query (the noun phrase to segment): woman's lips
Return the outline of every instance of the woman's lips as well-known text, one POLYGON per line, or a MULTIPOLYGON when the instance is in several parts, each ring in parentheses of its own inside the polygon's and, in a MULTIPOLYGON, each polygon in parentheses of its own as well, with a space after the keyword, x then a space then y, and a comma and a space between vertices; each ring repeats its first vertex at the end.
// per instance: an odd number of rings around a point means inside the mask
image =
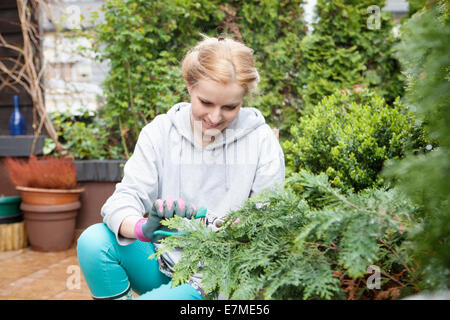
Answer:
POLYGON ((205 121, 204 120, 204 124, 206 128, 207 129, 211 129, 216 128, 221 124, 216 125, 212 125, 208 123, 205 121))

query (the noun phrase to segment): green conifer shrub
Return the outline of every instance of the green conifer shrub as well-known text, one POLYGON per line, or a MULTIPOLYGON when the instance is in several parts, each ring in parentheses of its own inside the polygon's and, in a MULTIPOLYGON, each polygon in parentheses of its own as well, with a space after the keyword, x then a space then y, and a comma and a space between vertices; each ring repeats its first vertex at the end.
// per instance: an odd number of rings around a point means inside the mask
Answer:
POLYGON ((422 9, 426 4, 426 3, 430 1, 424 0, 408 0, 408 13, 405 18, 409 18, 418 11, 422 9))
POLYGON ((182 259, 175 267, 173 285, 182 284, 201 267, 203 288, 210 298, 220 293, 232 299, 360 299, 395 298, 415 291, 414 263, 410 258, 404 245, 409 230, 416 222, 416 208, 408 200, 395 190, 371 190, 357 194, 344 195, 337 189, 331 186, 325 174, 313 175, 304 170, 288 179, 286 188, 275 187, 250 199, 239 209, 230 213, 222 229, 214 233, 197 220, 187 221, 179 216, 163 222, 169 226, 186 232, 163 240, 164 248, 153 257, 176 247, 183 247, 182 259), (380 288, 369 290, 371 272, 369 266, 380 269, 380 288), (313 208, 315 198, 312 193, 321 198, 323 202, 319 208, 313 208), (299 194, 293 191, 294 185, 300 185, 306 192, 299 194))
POLYGON ((405 23, 401 30, 401 42, 397 48, 397 54, 402 64, 403 70, 407 76, 408 82, 404 103, 423 121, 431 138, 436 139, 440 146, 432 144, 428 147, 433 150, 427 154, 419 155, 410 154, 400 161, 391 161, 386 167, 384 175, 397 180, 397 185, 422 208, 422 222, 415 235, 413 243, 416 258, 419 264, 423 279, 421 283, 422 289, 435 290, 450 290, 450 81, 450 43, 450 6, 448 1, 427 1, 427 7, 421 10, 405 23))
POLYGON ((303 169, 318 174, 323 172, 328 175, 333 186, 358 191, 368 188, 383 186, 384 180, 379 174, 382 169, 385 160, 403 157, 407 151, 424 152, 427 144, 422 126, 412 114, 397 99, 392 107, 376 94, 368 90, 350 92, 345 91, 326 97, 306 115, 302 116, 297 124, 291 127, 292 139, 283 144, 286 162, 286 176, 303 169))

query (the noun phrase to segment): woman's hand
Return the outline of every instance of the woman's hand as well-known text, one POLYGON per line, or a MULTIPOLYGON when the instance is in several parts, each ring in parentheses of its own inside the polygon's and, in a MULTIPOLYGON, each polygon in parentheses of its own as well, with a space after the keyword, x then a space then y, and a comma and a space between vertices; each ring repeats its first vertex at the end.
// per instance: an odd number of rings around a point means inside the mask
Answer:
POLYGON ((186 205, 184 200, 179 198, 180 199, 167 198, 166 200, 158 199, 154 202, 149 213, 148 219, 143 218, 138 221, 135 226, 134 231, 136 238, 141 241, 157 243, 166 236, 171 235, 176 233, 176 230, 172 230, 165 226, 161 225, 161 220, 164 219, 171 218, 175 215, 186 218, 191 219, 192 217, 197 218, 203 218, 206 214, 206 207, 197 208, 194 204, 190 203, 186 205))

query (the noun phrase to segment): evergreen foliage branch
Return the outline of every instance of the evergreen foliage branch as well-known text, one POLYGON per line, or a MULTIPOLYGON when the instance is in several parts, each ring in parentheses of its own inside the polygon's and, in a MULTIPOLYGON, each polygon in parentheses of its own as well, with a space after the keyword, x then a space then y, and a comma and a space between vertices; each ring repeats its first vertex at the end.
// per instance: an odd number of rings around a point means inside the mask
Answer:
MULTIPOLYGON (((372 190, 358 194, 344 193, 333 187, 324 175, 315 175, 303 170, 286 183, 284 188, 278 187, 270 189, 248 200, 237 210, 230 213, 221 231, 213 232, 197 221, 188 221, 176 217, 165 222, 169 227, 184 230, 185 234, 167 238, 163 242, 163 249, 157 255, 177 247, 183 247, 182 258, 175 268, 174 285, 184 283, 196 271, 202 271, 204 289, 210 298, 220 293, 232 299, 329 299, 345 297, 340 278, 336 277, 336 272, 344 272, 345 276, 352 279, 365 279, 368 265, 378 265, 385 275, 403 272, 402 287, 414 290, 414 283, 408 283, 413 277, 414 262, 402 252, 408 230, 415 224, 417 208, 395 190, 372 190), (321 206, 310 206, 314 201, 313 194, 324 199, 321 206), (300 194, 293 192, 294 184, 301 184, 306 192, 300 194), (232 223, 238 218, 239 223, 232 223)), ((388 276, 386 282, 391 281, 388 276)))
POLYGON ((431 290, 448 290, 450 286, 450 75, 450 46, 448 40, 450 36, 450 6, 448 1, 431 1, 423 1, 427 4, 402 25, 401 34, 402 41, 397 47, 397 55, 402 63, 402 67, 408 81, 404 102, 413 113, 424 122, 430 139, 435 139, 439 143, 430 143, 429 147, 432 151, 426 154, 410 154, 402 160, 392 160, 387 163, 382 175, 396 181, 396 185, 421 207, 421 222, 415 229, 411 246, 419 265, 422 280, 420 284, 421 288, 431 290))

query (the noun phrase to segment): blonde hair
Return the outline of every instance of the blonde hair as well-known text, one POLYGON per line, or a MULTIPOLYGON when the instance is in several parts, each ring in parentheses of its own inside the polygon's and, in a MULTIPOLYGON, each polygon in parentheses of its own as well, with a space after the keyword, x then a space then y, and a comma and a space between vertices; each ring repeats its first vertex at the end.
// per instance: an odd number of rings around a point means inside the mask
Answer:
POLYGON ((209 37, 202 34, 204 39, 188 51, 182 62, 181 67, 182 74, 185 80, 194 88, 199 80, 212 80, 222 84, 226 84, 236 82, 244 88, 246 94, 250 93, 256 88, 260 78, 257 70, 254 65, 254 61, 253 56, 254 50, 242 43, 227 37, 209 37))

